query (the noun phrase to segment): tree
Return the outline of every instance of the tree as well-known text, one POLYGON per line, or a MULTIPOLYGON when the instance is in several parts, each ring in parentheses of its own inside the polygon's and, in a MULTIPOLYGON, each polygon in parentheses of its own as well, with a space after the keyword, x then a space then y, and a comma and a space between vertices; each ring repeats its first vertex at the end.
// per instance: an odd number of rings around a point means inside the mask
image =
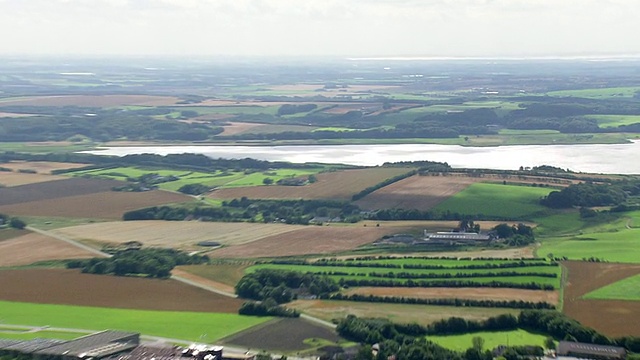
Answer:
POLYGON ((557 348, 556 347, 556 345, 554 339, 551 337, 547 337, 544 342, 544 347, 550 350, 557 348))
POLYGON ((266 178, 263 179, 263 184, 266 185, 270 185, 274 183, 274 180, 271 178, 266 177, 266 178))
POLYGON ((25 222, 18 218, 11 218, 10 222, 9 223, 10 227, 17 229, 23 229, 25 228, 27 224, 25 222))
POLYGON ((472 348, 477 351, 480 352, 483 350, 485 342, 484 338, 483 338, 479 336, 476 336, 472 338, 472 348))

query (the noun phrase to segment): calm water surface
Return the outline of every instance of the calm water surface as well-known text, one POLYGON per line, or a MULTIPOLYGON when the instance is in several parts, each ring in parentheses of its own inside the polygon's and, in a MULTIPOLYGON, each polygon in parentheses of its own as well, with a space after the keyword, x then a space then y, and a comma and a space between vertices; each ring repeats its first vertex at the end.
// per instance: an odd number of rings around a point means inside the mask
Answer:
POLYGON ((600 173, 640 174, 640 140, 627 144, 550 145, 532 145, 489 147, 464 147, 456 145, 411 144, 353 145, 259 146, 156 146, 134 147, 110 147, 88 152, 93 154, 122 156, 130 154, 152 153, 161 155, 185 153, 203 154, 213 158, 252 158, 271 161, 338 163, 372 166, 390 162, 425 160, 445 162, 456 168, 482 168, 515 170, 521 166, 528 167, 543 165, 551 165, 579 172, 600 173))

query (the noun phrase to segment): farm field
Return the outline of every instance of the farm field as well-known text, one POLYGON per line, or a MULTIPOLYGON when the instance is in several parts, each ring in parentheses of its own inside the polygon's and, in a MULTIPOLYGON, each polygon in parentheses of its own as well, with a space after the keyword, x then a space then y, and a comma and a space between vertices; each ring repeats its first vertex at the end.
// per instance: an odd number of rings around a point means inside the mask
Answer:
POLYGON ((52 171, 56 170, 60 170, 73 169, 85 167, 91 164, 69 163, 56 162, 34 161, 13 161, 6 163, 0 163, 0 167, 7 168, 17 172, 21 170, 31 170, 36 172, 40 174, 51 174, 52 171))
MULTIPOLYGON (((278 264, 262 264, 253 266, 247 269, 247 273, 262 269, 281 269, 306 273, 325 274, 337 281, 345 280, 366 281, 391 281, 404 284, 410 281, 407 277, 399 276, 399 274, 407 274, 415 282, 423 282, 431 284, 435 284, 445 281, 468 281, 480 283, 498 282, 521 285, 527 284, 550 285, 557 289, 560 285, 560 266, 527 266, 519 267, 517 262, 473 260, 403 259, 383 261, 354 261, 330 262, 330 266, 278 264), (511 264, 515 267, 480 269, 467 269, 458 266, 479 266, 485 264, 498 265, 511 264), (406 267, 411 265, 434 266, 444 268, 430 269, 417 269, 406 267), (375 267, 381 264, 395 265, 400 267, 375 267), (388 276, 392 273, 396 276, 388 276)), ((353 283, 349 286, 358 286, 353 283)))
MULTIPOLYGON (((53 194, 49 195, 50 198, 0 206, 0 213, 23 216, 50 217, 91 218, 109 220, 120 220, 125 212, 141 208, 174 203, 181 203, 195 201, 192 197, 182 194, 157 190, 141 192, 119 192, 113 191, 97 192, 72 196, 63 196, 57 197, 53 194)), ((73 192, 73 188, 68 190, 69 194, 73 192)), ((0 189, 0 196, 2 191, 9 189, 0 189)), ((65 183, 70 180, 58 181, 65 183)), ((101 181, 112 181, 110 180, 97 180, 101 181)), ((18 196, 13 199, 19 200, 18 196)))
POLYGON ((584 295, 583 299, 593 299, 616 300, 623 300, 640 301, 640 274, 632 276, 595 290, 584 295))
MULTIPOLYGON (((91 194, 106 191, 110 191, 112 187, 123 184, 121 182, 110 180, 92 179, 72 178, 70 179, 42 182, 6 188, 0 188, 0 208, 9 205, 37 201, 56 199, 72 196, 91 194)), ((0 210, 0 212, 9 212, 4 210, 0 210)))
POLYGON ((436 321, 452 317, 459 317, 471 320, 481 320, 503 314, 512 314, 516 316, 521 311, 514 309, 492 308, 458 307, 418 305, 393 304, 323 300, 298 300, 286 305, 287 307, 294 308, 327 321, 344 318, 350 314, 360 317, 382 317, 398 323, 417 323, 423 325, 427 325, 436 321))
POLYGON ((37 326, 46 326, 72 328, 100 331, 106 329, 139 332, 145 335, 157 336, 183 340, 187 342, 200 341, 212 342, 238 332, 252 327, 272 319, 268 317, 243 316, 234 314, 205 312, 169 311, 136 310, 81 306, 41 304, 18 302, 0 301, 0 314, 4 323, 37 326))
POLYGON ((269 238, 304 229, 304 226, 279 224, 240 223, 185 221, 123 221, 89 224, 53 230, 55 233, 80 241, 88 240, 95 242, 109 244, 117 244, 134 240, 150 246, 198 249, 206 249, 195 245, 201 241, 214 241, 226 246, 248 244, 265 238, 269 238))
POLYGON ((626 98, 630 98, 634 96, 636 92, 640 90, 638 87, 612 87, 608 88, 595 88, 591 89, 569 90, 556 91, 548 92, 547 95, 563 97, 577 97, 595 99, 626 98))
POLYGON ((601 127, 607 128, 608 127, 615 127, 640 123, 640 116, 636 115, 587 115, 586 118, 591 119, 595 119, 601 127))
POLYGON ((197 265, 179 266, 177 269, 200 277, 218 282, 228 286, 228 287, 233 288, 237 283, 245 274, 245 269, 253 263, 251 262, 245 262, 241 263, 217 263, 205 265, 197 265))
POLYGON ((608 300, 583 299, 584 295, 603 287, 629 277, 640 274, 640 265, 631 264, 598 263, 569 261, 564 263, 568 273, 568 279, 564 291, 563 312, 582 323, 595 329, 608 336, 620 336, 627 335, 640 336, 640 324, 637 320, 636 314, 640 313, 640 301, 608 300))
POLYGON ((306 320, 299 318, 286 318, 265 324, 239 333, 224 339, 220 343, 254 349, 259 349, 275 351, 288 352, 307 350, 314 347, 310 342, 311 339, 321 340, 325 345, 344 341, 332 330, 327 327, 314 324, 306 320), (284 339, 288 340, 285 342, 281 341, 284 339))
POLYGON ((114 107, 131 105, 150 106, 161 106, 174 105, 179 99, 174 97, 162 96, 138 95, 62 95, 58 96, 32 96, 16 98, 8 98, 0 99, 0 106, 12 106, 16 105, 23 106, 72 106, 95 107, 114 107))
POLYGON ((637 240, 640 233, 640 229, 636 228, 627 229, 622 227, 621 229, 611 229, 605 232, 592 232, 584 231, 584 235, 579 235, 567 237, 545 238, 542 242, 542 246, 537 249, 537 254, 555 254, 553 256, 566 257, 572 260, 579 260, 583 259, 596 258, 607 261, 629 263, 640 263, 640 244, 637 240))
POLYGON ((227 247, 212 251, 208 255, 215 258, 251 258, 289 256, 313 254, 327 254, 344 251, 352 250, 358 247, 375 241, 383 236, 403 231, 409 228, 379 226, 381 227, 353 225, 309 226, 282 234, 262 238, 251 243, 227 247))
POLYGON ((528 332, 519 328, 519 330, 494 332, 479 332, 460 335, 438 336, 427 336, 427 339, 452 350, 463 351, 471 347, 473 337, 481 337, 484 341, 484 349, 491 350, 500 345, 519 346, 532 345, 543 346, 546 336, 528 332))
POLYGON ((533 187, 508 185, 481 183, 476 183, 471 185, 464 190, 445 200, 435 207, 435 211, 445 212, 447 211, 468 214, 482 214, 488 216, 502 217, 516 220, 517 219, 529 218, 539 213, 547 212, 549 210, 538 203, 540 198, 549 194, 554 189, 533 187))
POLYGON ((265 178, 270 178, 275 182, 282 179, 289 178, 307 176, 323 170, 323 168, 311 169, 278 169, 266 172, 256 172, 249 174, 239 171, 217 171, 209 173, 179 170, 153 169, 133 167, 122 167, 116 168, 85 170, 69 173, 74 176, 90 176, 125 181, 129 178, 136 178, 150 174, 155 174, 165 177, 174 177, 178 178, 177 180, 164 182, 157 184, 160 188, 165 190, 176 191, 181 187, 188 184, 202 184, 211 187, 219 187, 223 188, 230 187, 261 186, 265 178))
POLYGON ((22 331, 10 330, 4 331, 0 327, 0 338, 4 339, 21 340, 29 340, 39 338, 49 339, 70 340, 86 335, 85 333, 53 331, 42 330, 38 331, 22 331))
MULTIPOLYGON (((36 174, 24 173, 1 171, 0 174, 0 184, 6 187, 11 187, 31 184, 40 183, 59 180, 65 180, 69 178, 57 175, 50 175, 36 174)), ((4 164, 0 164, 0 167, 4 167, 4 164)))
POLYGON ((453 176, 423 176, 415 175, 382 188, 357 201, 356 204, 363 209, 369 210, 395 208, 424 210, 429 210, 446 199, 468 187, 470 185, 481 180, 480 178, 463 177, 453 176))
POLYGON ((390 288, 384 287, 358 287, 347 290, 343 292, 348 295, 354 294, 367 295, 413 298, 426 299, 435 299, 450 298, 480 300, 499 300, 497 301, 519 299, 524 301, 537 302, 546 302, 552 304, 557 305, 559 301, 559 291, 553 291, 514 289, 472 288, 404 288, 394 287, 390 288))
POLYGON ((104 275, 83 274, 79 270, 57 269, 26 269, 22 270, 0 270, 0 300, 4 301, 69 305, 148 310, 210 312, 236 314, 243 301, 214 293, 170 279, 166 280, 104 275))
POLYGON ((65 242, 43 235, 35 233, 29 233, 25 232, 26 234, 2 241, 0 241, 0 267, 28 265, 40 261, 72 259, 94 257, 94 254, 65 242))
POLYGON ((387 179, 406 173, 412 169, 406 168, 371 168, 365 169, 345 170, 333 172, 317 173, 317 182, 303 186, 259 186, 250 188, 226 189, 216 190, 209 194, 210 197, 221 199, 233 199, 245 196, 251 199, 328 199, 350 200, 351 196, 371 186, 373 186, 387 179))

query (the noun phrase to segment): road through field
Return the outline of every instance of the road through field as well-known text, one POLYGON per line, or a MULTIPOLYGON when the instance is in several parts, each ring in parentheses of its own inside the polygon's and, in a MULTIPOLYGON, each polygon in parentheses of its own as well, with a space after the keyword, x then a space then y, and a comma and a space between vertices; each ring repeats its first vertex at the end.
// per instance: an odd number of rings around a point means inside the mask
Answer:
POLYGON ((30 231, 34 232, 62 241, 66 242, 72 245, 92 253, 102 257, 110 257, 113 255, 108 254, 96 249, 73 240, 67 237, 53 233, 49 231, 38 229, 27 225, 26 229, 30 231))

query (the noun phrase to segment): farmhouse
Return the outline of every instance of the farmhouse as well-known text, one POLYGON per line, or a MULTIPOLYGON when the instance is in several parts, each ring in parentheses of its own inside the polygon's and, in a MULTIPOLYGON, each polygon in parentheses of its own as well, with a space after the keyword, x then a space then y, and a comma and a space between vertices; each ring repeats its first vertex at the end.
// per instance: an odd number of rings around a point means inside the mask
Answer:
POLYGON ((609 346, 574 342, 562 341, 558 344, 557 351, 557 356, 572 356, 582 359, 609 360, 620 359, 626 359, 627 354, 625 349, 621 347, 609 346))
POLYGON ((425 234, 424 238, 426 242, 434 244, 445 244, 449 245, 466 244, 471 244, 488 243, 493 240, 494 240, 494 236, 491 234, 482 234, 470 232, 445 232, 427 233, 425 230, 425 234))

